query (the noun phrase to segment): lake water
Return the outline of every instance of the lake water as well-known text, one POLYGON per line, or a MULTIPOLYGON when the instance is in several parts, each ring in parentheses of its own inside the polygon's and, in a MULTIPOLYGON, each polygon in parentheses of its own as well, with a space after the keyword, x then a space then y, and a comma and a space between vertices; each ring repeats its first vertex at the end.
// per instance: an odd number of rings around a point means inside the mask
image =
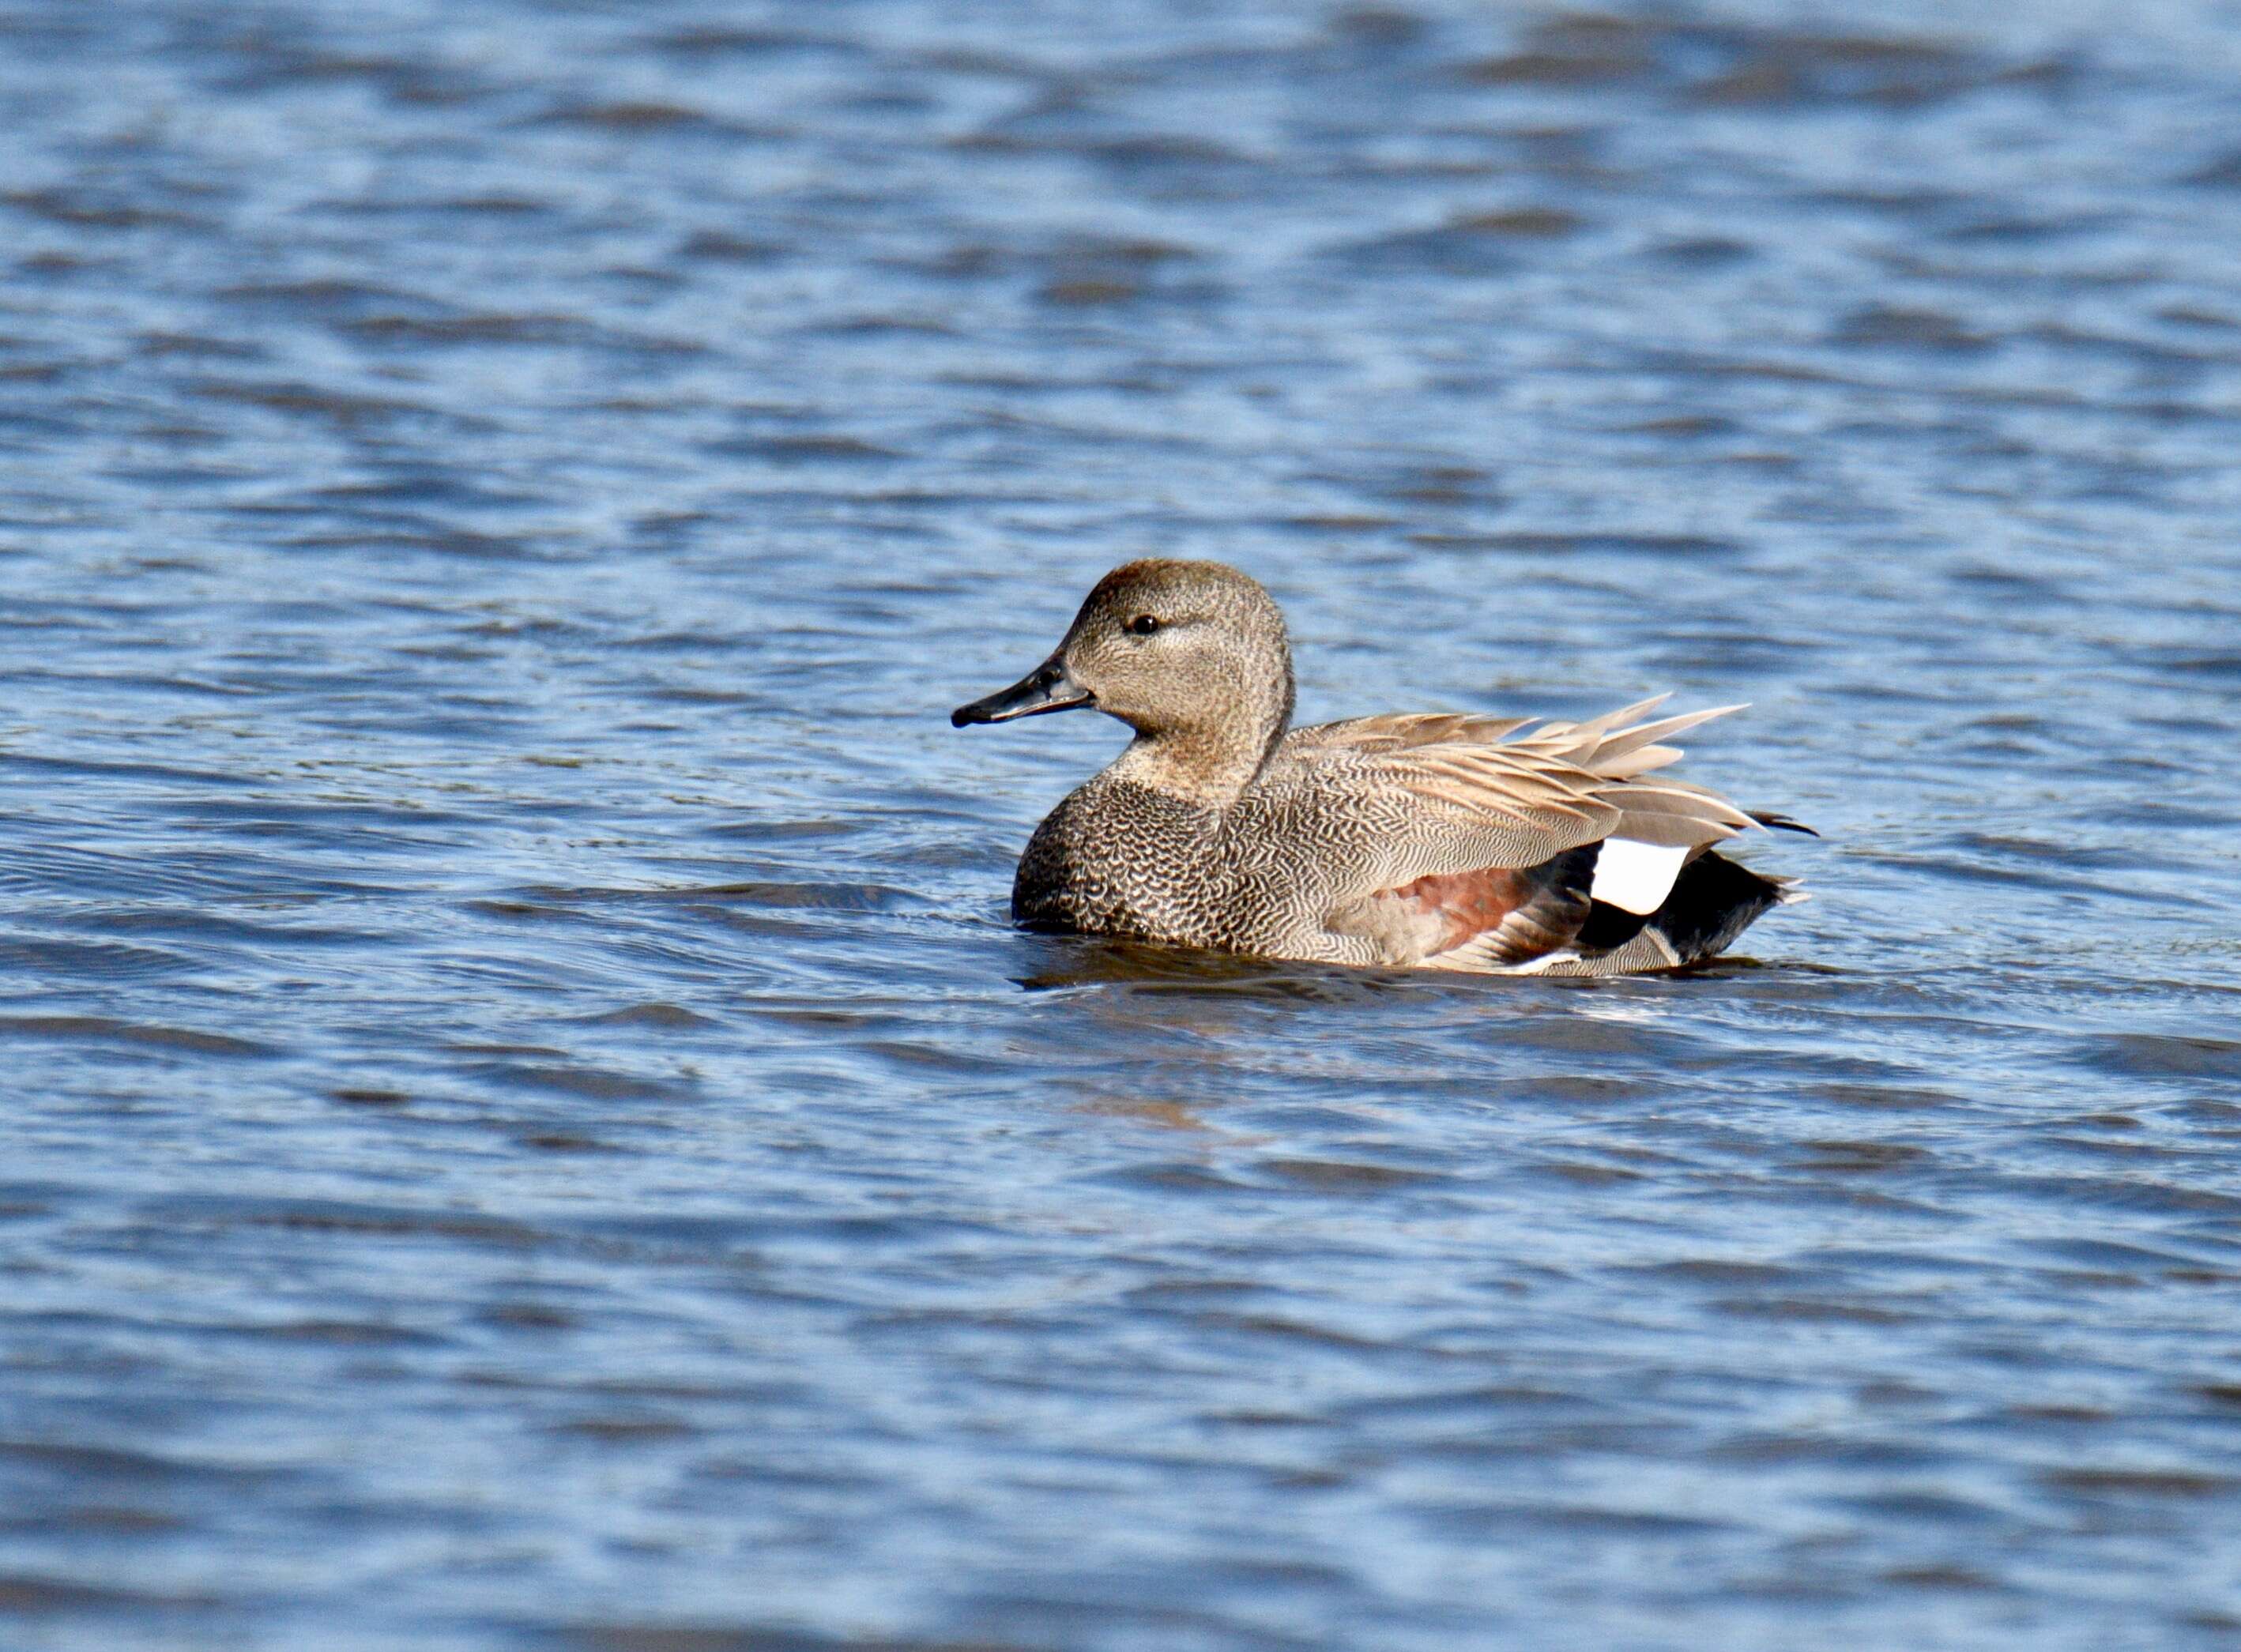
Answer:
POLYGON ((1107 1649, 2231 1646, 2241 1630, 2241 18, 2231 4, 1671 3, 1589 13, 1462 3, 0 3, 0 1642, 12 1649, 1107 1649), (1654 692, 1753 708, 1693 737, 1687 774, 1823 832, 1749 848, 1816 893, 1697 976, 1573 985, 1254 966, 1018 934, 1004 916, 1012 862, 1036 819, 1121 741, 1092 717, 954 732, 945 713, 1039 661, 1097 573, 1146 552, 1224 558, 1268 582, 1294 621, 1307 718, 1439 707, 1582 715, 1654 692))

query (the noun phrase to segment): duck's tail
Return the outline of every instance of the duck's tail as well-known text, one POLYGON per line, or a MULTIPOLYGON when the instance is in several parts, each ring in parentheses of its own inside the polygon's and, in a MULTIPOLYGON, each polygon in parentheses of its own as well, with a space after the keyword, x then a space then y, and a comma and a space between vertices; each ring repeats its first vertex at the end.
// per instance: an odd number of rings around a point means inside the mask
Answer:
POLYGON ((1508 973, 1576 976, 1600 976, 1671 970, 1702 962, 1719 954, 1759 917, 1776 906, 1809 900, 1793 879, 1762 875, 1710 850, 1692 858, 1682 868, 1663 901, 1649 914, 1637 914, 1609 901, 1593 900, 1580 927, 1563 947, 1509 968, 1508 973))
POLYGON ((1790 879, 1763 875, 1711 850, 1693 858, 1682 870, 1662 904, 1645 916, 1597 901, 1575 943, 1585 973, 1601 974, 1679 967, 1700 962, 1723 953, 1759 917, 1777 905, 1791 904, 1809 898, 1790 879))

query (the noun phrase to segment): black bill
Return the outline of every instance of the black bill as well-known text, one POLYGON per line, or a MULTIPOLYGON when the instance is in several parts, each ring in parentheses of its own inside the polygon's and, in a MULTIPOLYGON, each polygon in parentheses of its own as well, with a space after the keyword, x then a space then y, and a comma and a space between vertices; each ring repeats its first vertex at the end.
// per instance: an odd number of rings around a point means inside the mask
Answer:
POLYGON ((1017 684, 952 712, 953 726, 996 723, 1094 705, 1095 696, 1072 681, 1056 655, 1017 684))

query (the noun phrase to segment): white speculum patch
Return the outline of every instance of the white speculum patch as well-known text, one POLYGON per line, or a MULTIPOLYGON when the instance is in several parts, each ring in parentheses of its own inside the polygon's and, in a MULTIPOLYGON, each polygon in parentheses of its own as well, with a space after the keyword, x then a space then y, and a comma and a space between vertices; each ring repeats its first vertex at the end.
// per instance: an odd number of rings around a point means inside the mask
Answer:
POLYGON ((1649 915, 1661 906, 1672 889, 1688 853, 1687 846, 1662 846, 1620 838, 1605 839, 1600 848, 1590 892, 1591 898, 1639 915, 1649 915))

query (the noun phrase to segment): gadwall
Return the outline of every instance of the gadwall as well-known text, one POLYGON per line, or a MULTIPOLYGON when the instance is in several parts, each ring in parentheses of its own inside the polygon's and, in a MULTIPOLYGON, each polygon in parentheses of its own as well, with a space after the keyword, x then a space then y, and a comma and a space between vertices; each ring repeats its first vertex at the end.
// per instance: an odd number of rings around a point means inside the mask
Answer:
POLYGON ((1649 774, 1682 755, 1661 741, 1736 706, 1642 721, 1662 696, 1579 724, 1515 719, 1441 713, 1380 715, 1289 730, 1295 690, 1287 632, 1279 606, 1255 580, 1221 563, 1147 558, 1116 567, 1092 590, 1056 652, 1021 682, 953 712, 957 727, 1087 707, 1127 723, 1136 736, 1119 759, 1067 797, 1037 828, 1019 865, 1011 902, 1016 920, 1040 928, 1116 936, 1270 958, 1494 973, 1598 975, 1676 968, 1718 954, 1766 909, 1803 896, 1712 851, 1711 846, 1756 825, 1806 830, 1780 816, 1749 814, 1701 787, 1649 774))

